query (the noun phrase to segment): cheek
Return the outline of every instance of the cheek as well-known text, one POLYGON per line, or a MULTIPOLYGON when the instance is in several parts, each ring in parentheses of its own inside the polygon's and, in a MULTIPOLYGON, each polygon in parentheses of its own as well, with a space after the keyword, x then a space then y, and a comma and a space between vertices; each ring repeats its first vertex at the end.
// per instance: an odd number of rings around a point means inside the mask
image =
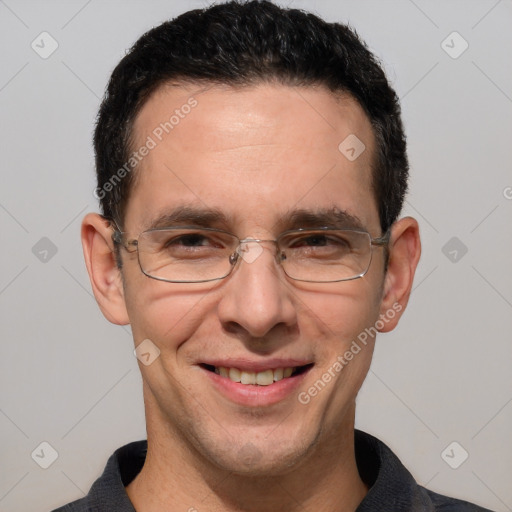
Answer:
POLYGON ((301 317, 312 325, 316 325, 321 332, 322 337, 334 340, 337 349, 341 349, 348 344, 362 332, 376 321, 379 313, 380 295, 374 284, 364 278, 356 280, 326 285, 323 290, 303 295, 301 301, 304 305, 301 317))
POLYGON ((131 275, 132 280, 127 279, 125 290, 126 304, 130 319, 134 339, 136 344, 144 339, 148 338, 158 345, 161 351, 175 351, 181 342, 189 337, 197 328, 202 318, 208 293, 204 290, 191 290, 190 286, 185 290, 181 284, 159 282, 144 276, 140 271, 140 276, 131 275))

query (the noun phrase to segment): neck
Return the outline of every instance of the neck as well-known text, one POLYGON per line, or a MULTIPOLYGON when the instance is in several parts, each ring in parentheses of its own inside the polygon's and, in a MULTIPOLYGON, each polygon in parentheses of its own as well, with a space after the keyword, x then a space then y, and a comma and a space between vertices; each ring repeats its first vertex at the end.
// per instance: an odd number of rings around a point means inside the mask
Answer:
POLYGON ((355 407, 352 407, 347 419, 336 434, 318 441, 305 459, 297 463, 284 474, 266 476, 234 473, 220 468, 211 461, 202 456, 175 432, 169 432, 161 418, 155 419, 155 415, 147 415, 148 451, 144 467, 135 479, 126 488, 129 497, 138 512, 168 512, 176 510, 199 512, 206 510, 213 512, 266 512, 270 510, 286 510, 290 512, 311 512, 321 510, 335 510, 341 512, 354 512, 368 490, 358 473, 354 448, 354 417, 355 407))

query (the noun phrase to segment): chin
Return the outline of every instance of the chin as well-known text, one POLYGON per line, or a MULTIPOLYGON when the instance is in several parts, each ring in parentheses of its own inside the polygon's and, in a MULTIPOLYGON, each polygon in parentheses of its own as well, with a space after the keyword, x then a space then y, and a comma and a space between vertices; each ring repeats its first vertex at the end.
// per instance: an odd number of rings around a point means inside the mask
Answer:
POLYGON ((202 446, 202 452, 220 469, 241 475, 254 476, 274 476, 283 475, 291 471, 308 457, 310 450, 314 444, 314 439, 307 441, 304 435, 293 438, 289 435, 286 439, 282 436, 271 439, 265 438, 250 440, 246 430, 243 437, 235 441, 236 437, 231 437, 224 441, 224 446, 220 446, 222 441, 214 446, 202 446))

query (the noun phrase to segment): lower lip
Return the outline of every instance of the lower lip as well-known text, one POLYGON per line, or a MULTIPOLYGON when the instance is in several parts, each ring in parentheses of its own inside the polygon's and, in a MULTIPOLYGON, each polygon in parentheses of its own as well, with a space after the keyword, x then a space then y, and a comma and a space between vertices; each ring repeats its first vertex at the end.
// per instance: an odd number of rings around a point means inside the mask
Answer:
POLYGON ((202 368, 218 391, 231 401, 241 405, 247 406, 258 407, 271 405, 279 402, 287 398, 295 392, 296 393, 311 368, 297 375, 282 379, 267 386, 255 385, 248 385, 235 382, 226 377, 223 377, 209 370, 202 368))

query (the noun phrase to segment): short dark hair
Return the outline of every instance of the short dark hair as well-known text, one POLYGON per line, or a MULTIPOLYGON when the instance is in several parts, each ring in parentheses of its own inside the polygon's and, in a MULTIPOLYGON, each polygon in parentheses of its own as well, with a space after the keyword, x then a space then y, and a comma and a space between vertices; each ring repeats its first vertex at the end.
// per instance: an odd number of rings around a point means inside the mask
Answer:
POLYGON ((334 93, 347 93, 357 100, 370 120, 376 142, 372 173, 372 186, 378 209, 382 231, 386 232, 400 213, 407 187, 408 163, 398 97, 389 84, 379 62, 352 28, 343 24, 326 22, 314 15, 300 10, 282 8, 268 1, 231 1, 187 12, 148 31, 134 45, 113 71, 99 111, 94 136, 98 190, 102 214, 122 226, 126 204, 133 182, 133 173, 124 172, 122 181, 116 174, 130 158, 133 123, 138 113, 153 92, 166 82, 192 82, 243 86, 272 82, 293 86, 323 86, 334 93))

